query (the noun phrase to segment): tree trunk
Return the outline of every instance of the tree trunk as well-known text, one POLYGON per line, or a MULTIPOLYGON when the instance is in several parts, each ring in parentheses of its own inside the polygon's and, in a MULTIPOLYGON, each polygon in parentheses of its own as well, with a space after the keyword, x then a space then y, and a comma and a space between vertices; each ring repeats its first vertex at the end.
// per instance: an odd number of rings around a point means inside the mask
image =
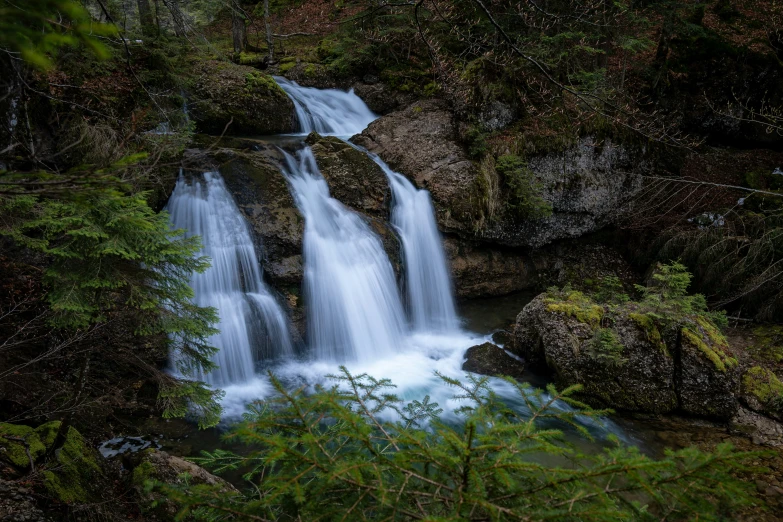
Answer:
POLYGON ((187 28, 184 17, 178 3, 178 0, 162 0, 165 6, 167 7, 171 14, 173 19, 175 30, 175 34, 178 36, 185 36, 187 33, 187 28))
POLYGON ((142 34, 146 36, 153 36, 155 33, 153 14, 150 5, 149 0, 137 0, 137 4, 138 8, 142 34))
POLYGON ((235 55, 242 52, 247 48, 247 38, 245 22, 242 14, 235 5, 232 5, 232 35, 234 51, 235 55))
POLYGON ((272 34, 269 11, 269 0, 264 0, 264 16, 266 39, 268 50, 269 63, 274 63, 274 42, 272 34))

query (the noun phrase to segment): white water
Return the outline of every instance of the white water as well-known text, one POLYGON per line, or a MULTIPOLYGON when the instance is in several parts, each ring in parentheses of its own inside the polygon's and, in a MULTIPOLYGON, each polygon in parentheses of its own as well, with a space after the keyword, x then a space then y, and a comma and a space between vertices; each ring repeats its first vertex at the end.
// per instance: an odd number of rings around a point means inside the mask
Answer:
POLYGON ((305 147, 296 157, 287 154, 287 175, 298 206, 305 219, 304 250, 305 271, 304 290, 308 324, 308 340, 316 360, 341 363, 355 362, 366 363, 396 352, 402 344, 404 328, 404 316, 393 270, 380 240, 360 217, 329 196, 328 185, 321 175, 311 150, 305 147))
MULTIPOLYGON (((216 361, 222 368, 207 380, 225 389, 224 417, 239 418, 248 403, 274 393, 267 377, 254 371, 257 343, 248 324, 258 322, 269 325, 270 338, 285 338, 267 349, 264 357, 278 356, 271 369, 287 386, 311 386, 328 383, 326 375, 339 373, 338 365, 344 365, 354 374, 366 373, 377 378, 389 378, 397 385, 396 394, 407 401, 428 395, 444 409, 444 419, 454 419, 461 402, 453 398, 454 391, 435 374, 465 380, 462 365, 466 348, 489 340, 488 336, 461 331, 454 303, 450 276, 428 191, 417 190, 404 176, 391 170, 378 156, 369 156, 384 169, 393 192, 392 223, 400 235, 404 256, 404 306, 390 262, 380 241, 361 217, 330 197, 327 183, 321 176, 311 151, 305 148, 295 157, 288 154, 285 169, 297 204, 305 219, 304 254, 305 263, 304 288, 310 358, 304 361, 293 359, 282 312, 263 286, 247 228, 229 194, 216 190, 204 197, 205 187, 180 181, 170 204, 175 224, 214 240, 205 240, 205 253, 212 256, 218 272, 193 282, 199 304, 217 306, 221 313, 221 335, 213 340, 221 350, 216 361), (175 218, 179 198, 187 198, 192 217, 175 218), (243 291, 237 283, 248 278, 264 291, 243 291), (223 228, 242 236, 230 246, 222 243, 231 237, 223 228), (224 262, 224 251, 234 249, 233 265, 224 262)), ((310 89, 278 77, 278 82, 293 99, 302 131, 347 137, 362 131, 376 117, 353 92, 310 89)), ((493 390, 521 412, 526 409, 509 384, 499 379, 491 379, 493 390)), ((209 174, 205 183, 222 187, 221 179, 209 174)), ((608 432, 620 431, 607 420, 608 432)))
POLYGON ((377 163, 385 173, 389 181, 393 192, 392 223, 398 231, 403 246, 405 275, 406 299, 413 329, 420 332, 452 332, 459 329, 459 321, 456 313, 449 269, 439 232, 437 228, 432 202, 428 191, 416 189, 410 181, 401 174, 394 171, 376 155, 368 153, 369 157, 377 163))
POLYGON ((247 225, 219 174, 206 172, 202 179, 187 180, 181 174, 167 206, 173 227, 186 230, 188 236, 201 235, 202 247, 201 255, 210 256, 212 266, 203 273, 194 275, 190 282, 195 294, 194 301, 200 306, 211 306, 217 308, 220 320, 217 327, 220 331, 208 341, 219 349, 212 359, 219 367, 206 375, 195 376, 214 386, 222 386, 250 380, 255 374, 256 360, 293 356, 293 351, 288 331, 286 317, 262 281, 260 266, 247 225))
POLYGON ((313 131, 323 135, 349 137, 362 131, 377 117, 357 95, 351 90, 347 92, 333 89, 320 89, 303 87, 294 82, 281 77, 274 78, 293 101, 300 127, 300 132, 305 135, 313 131))

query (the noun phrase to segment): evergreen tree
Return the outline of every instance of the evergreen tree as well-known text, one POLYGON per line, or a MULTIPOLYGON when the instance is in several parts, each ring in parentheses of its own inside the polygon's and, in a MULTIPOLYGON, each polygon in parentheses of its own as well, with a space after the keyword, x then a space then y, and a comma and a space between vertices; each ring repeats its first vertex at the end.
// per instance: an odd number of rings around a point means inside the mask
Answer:
POLYGON ((598 419, 607 412, 593 410, 571 398, 577 387, 558 392, 550 386, 546 393, 509 379, 507 383, 517 389, 514 409, 493 394, 485 377, 468 376, 465 383, 441 376, 457 393, 456 398, 462 402, 458 422, 440 418, 441 409, 427 398, 406 404, 390 392, 391 382, 364 375, 351 375, 344 367, 336 385, 309 394, 302 389, 290 391, 272 377, 277 396, 255 405, 229 438, 249 445, 245 456, 218 449, 194 460, 217 471, 242 470, 249 489, 246 495, 230 495, 219 487, 157 485, 169 498, 183 507, 182 515, 191 514, 203 520, 573 520, 722 520, 735 508, 749 504, 748 487, 733 476, 746 468, 742 461, 753 454, 736 453, 729 445, 721 445, 710 455, 691 449, 668 453, 656 461, 613 438, 604 450, 588 456, 567 443, 560 428, 569 425, 586 437, 590 436, 577 419, 598 419), (564 402, 574 409, 561 408, 564 402))

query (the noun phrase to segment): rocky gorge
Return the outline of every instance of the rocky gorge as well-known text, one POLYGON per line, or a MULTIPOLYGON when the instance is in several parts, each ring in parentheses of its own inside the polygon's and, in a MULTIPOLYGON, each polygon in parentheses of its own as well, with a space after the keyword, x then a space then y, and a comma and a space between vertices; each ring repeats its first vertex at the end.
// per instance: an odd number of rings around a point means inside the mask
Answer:
MULTIPOLYGON (((222 8, 207 30, 220 34, 255 27, 252 45, 239 34, 212 47, 207 36, 177 25, 176 9, 158 30, 167 37, 112 42, 120 53, 105 63, 80 50, 56 55, 53 69, 0 60, 9 92, 0 103, 0 269, 0 517, 11 520, 112 519, 108 506, 118 505, 122 518, 168 521, 225 502, 239 520, 247 511, 247 477, 232 463, 270 455, 239 443, 269 433, 257 430, 290 392, 304 401, 349 382, 380 404, 398 395, 371 395, 393 382, 409 409, 394 409, 410 427, 437 418, 436 432, 464 413, 453 388, 485 390, 513 416, 547 402, 564 418, 563 447, 597 459, 610 447, 664 460, 674 448, 726 455, 726 441, 745 452, 749 468, 730 468, 757 502, 741 506, 742 520, 776 520, 783 511, 783 338, 779 278, 781 168, 779 30, 761 33, 754 17, 751 44, 739 24, 753 13, 710 5, 676 18, 620 48, 602 47, 589 60, 570 47, 561 63, 580 64, 578 79, 547 55, 520 57, 500 39, 477 41, 452 55, 469 34, 429 47, 442 26, 377 30, 404 18, 408 4, 361 11, 360 2, 275 2, 271 13, 242 0, 243 12, 222 8)), ((185 5, 187 25, 210 19, 202 2, 185 5)), ((264 472, 252 485, 276 488, 264 472)), ((116 1, 98 17, 117 17, 116 1)))

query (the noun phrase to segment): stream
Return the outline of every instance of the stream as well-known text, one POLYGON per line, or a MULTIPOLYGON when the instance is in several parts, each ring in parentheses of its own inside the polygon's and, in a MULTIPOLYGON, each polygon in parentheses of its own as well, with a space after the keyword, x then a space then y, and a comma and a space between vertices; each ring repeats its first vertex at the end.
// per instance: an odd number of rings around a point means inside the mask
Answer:
MULTIPOLYGON (((360 215, 330 196, 329 188, 304 137, 312 131, 345 139, 360 132, 377 117, 353 92, 305 88, 282 78, 275 78, 294 102, 300 129, 296 136, 272 137, 269 142, 299 140, 295 153, 285 152, 281 168, 305 223, 303 297, 308 308, 304 350, 293 350, 288 320, 273 291, 266 286, 249 228, 217 171, 186 179, 181 175, 168 205, 173 227, 202 236, 203 254, 212 257, 212 267, 192 279, 197 304, 217 307, 220 316, 219 333, 209 341, 220 349, 213 359, 221 368, 199 378, 225 391, 222 427, 197 433, 179 423, 159 427, 158 444, 178 454, 196 454, 201 450, 224 446, 218 435, 240 417, 250 402, 264 398, 273 392, 266 373, 271 370, 287 387, 321 385, 344 364, 353 374, 367 373, 377 378, 389 378, 397 387, 395 393, 406 401, 428 396, 443 408, 442 419, 458 423, 456 411, 461 405, 454 393, 435 373, 464 380, 463 355, 469 347, 490 341, 493 333, 507 328, 534 294, 524 293, 456 304, 449 270, 429 193, 418 188, 372 153, 367 155, 383 169, 393 193, 390 220, 400 239, 403 274, 398 281, 379 237, 360 215)), ((566 437, 583 450, 597 451, 611 434, 625 443, 645 446, 645 430, 624 427, 608 417, 599 423, 584 417, 581 421, 596 440, 590 443, 566 428, 566 437)), ((526 409, 507 382, 491 377, 493 391, 523 414, 526 409)), ((530 383, 541 387, 547 380, 531 374, 530 383)), ((556 407, 570 409, 565 403, 556 407)))

